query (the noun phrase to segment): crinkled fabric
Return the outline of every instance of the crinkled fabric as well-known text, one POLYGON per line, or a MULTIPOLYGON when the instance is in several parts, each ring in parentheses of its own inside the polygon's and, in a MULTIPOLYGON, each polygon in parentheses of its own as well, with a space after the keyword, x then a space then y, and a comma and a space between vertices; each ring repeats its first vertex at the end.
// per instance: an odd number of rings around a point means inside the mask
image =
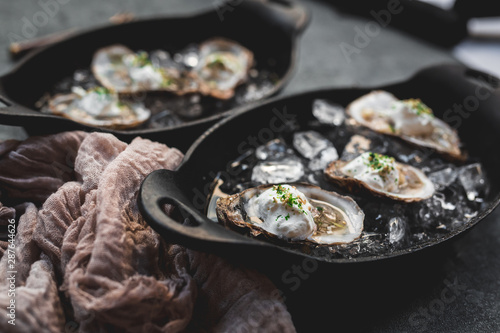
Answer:
POLYGON ((12 203, 15 207, 0 206, 0 225, 20 215, 14 245, 3 241, 0 245, 5 251, 0 261, 0 317, 7 318, 9 301, 15 300, 15 327, 6 320, 0 321, 0 332, 291 332, 295 331, 291 318, 271 281, 256 271, 233 266, 221 258, 170 244, 150 228, 141 216, 136 203, 139 187, 145 176, 156 169, 175 169, 184 156, 176 149, 138 137, 128 145, 110 134, 75 132, 68 132, 49 136, 31 138, 23 142, 9 141, 0 144, 0 201, 12 203), (10 279, 9 253, 15 255, 15 297, 9 297, 10 279))

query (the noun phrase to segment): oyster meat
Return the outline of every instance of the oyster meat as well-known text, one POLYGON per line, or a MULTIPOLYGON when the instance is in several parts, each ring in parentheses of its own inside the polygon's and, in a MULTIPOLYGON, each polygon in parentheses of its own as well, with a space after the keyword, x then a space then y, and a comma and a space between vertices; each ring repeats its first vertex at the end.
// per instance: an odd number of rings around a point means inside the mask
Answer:
POLYGON ((423 172, 416 168, 405 164, 396 162, 395 158, 371 152, 366 152, 350 161, 339 160, 331 163, 325 170, 325 175, 328 180, 336 184, 349 190, 364 189, 375 195, 405 202, 414 202, 423 200, 432 196, 434 192, 434 185, 423 172))
POLYGON ((431 109, 418 99, 399 100, 394 96, 388 92, 379 90, 360 97, 348 105, 346 109, 347 115, 357 123, 377 132, 398 137, 406 141, 416 145, 433 149, 445 155, 454 159, 463 160, 465 157, 460 148, 460 141, 458 135, 455 130, 439 118, 435 117, 431 109))
POLYGON ((232 41, 220 38, 217 38, 206 41, 200 45, 200 53, 198 65, 194 68, 194 72, 197 78, 200 92, 221 99, 229 99, 234 95, 234 91, 236 87, 247 79, 248 72, 252 66, 253 62, 253 53, 244 47, 232 41))
POLYGON ((248 228, 254 236, 263 235, 271 238, 294 242, 312 243, 322 245, 331 245, 351 242, 360 237, 363 228, 364 214, 353 199, 323 190, 319 187, 307 184, 296 184, 292 185, 263 185, 248 189, 240 193, 218 199, 216 210, 218 220, 227 227, 235 229, 248 228))
POLYGON ((141 103, 129 102, 120 100, 117 94, 113 93, 107 89, 102 87, 97 87, 92 89, 86 90, 80 87, 73 87, 71 94, 59 94, 55 96, 49 101, 48 108, 50 113, 62 116, 86 125, 108 128, 121 129, 136 127, 149 119, 151 112, 141 103))

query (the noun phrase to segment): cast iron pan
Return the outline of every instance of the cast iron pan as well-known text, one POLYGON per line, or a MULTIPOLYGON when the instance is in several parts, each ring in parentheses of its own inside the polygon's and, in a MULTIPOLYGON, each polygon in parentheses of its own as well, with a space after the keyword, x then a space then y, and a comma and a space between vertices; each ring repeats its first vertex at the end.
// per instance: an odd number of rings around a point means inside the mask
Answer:
MULTIPOLYGON (((176 171, 158 170, 148 175, 141 186, 139 202, 143 215, 153 228, 169 241, 207 252, 215 252, 226 256, 261 253, 266 256, 278 253, 282 256, 284 252, 328 262, 366 262, 408 254, 437 245, 462 233, 478 223, 500 203, 500 156, 497 152, 500 141, 500 81, 486 74, 458 65, 441 65, 424 69, 406 81, 388 86, 365 89, 339 89, 310 92, 269 101, 252 108, 247 108, 213 126, 190 147, 181 166, 176 171), (386 90, 401 98, 419 97, 433 109, 437 117, 443 118, 444 111, 457 105, 464 105, 473 111, 465 113, 457 129, 462 140, 470 155, 480 160, 491 182, 491 189, 488 199, 473 219, 448 233, 416 243, 410 247, 359 257, 330 259, 313 251, 309 253, 249 237, 227 229, 207 218, 204 211, 211 183, 219 170, 230 170, 226 167, 246 151, 272 138, 265 129, 274 129, 277 137, 285 119, 294 118, 297 124, 306 124, 312 120, 311 105, 315 99, 327 99, 345 106, 351 101, 374 89, 386 90), (181 208, 188 220, 181 224, 164 214, 162 208, 164 203, 172 203, 181 208), (467 106, 478 95, 489 96, 473 108, 467 106)), ((414 214, 409 210, 404 214, 414 214)))
POLYGON ((44 134, 76 129, 109 131, 123 140, 129 141, 136 136, 146 137, 185 149, 205 130, 223 117, 228 115, 231 110, 174 127, 123 131, 100 129, 83 125, 61 117, 41 113, 35 110, 34 105, 47 90, 63 78, 71 75, 76 69, 89 67, 94 52, 102 47, 120 42, 134 50, 149 50, 163 48, 167 43, 180 49, 191 43, 197 43, 216 36, 225 37, 236 41, 253 51, 257 59, 276 59, 276 64, 272 70, 278 75, 278 81, 265 97, 278 93, 290 79, 296 62, 298 34, 307 26, 309 18, 308 11, 294 0, 248 0, 233 6, 222 3, 208 11, 185 17, 168 17, 154 18, 92 29, 75 35, 55 44, 35 52, 22 61, 11 72, 0 78, 0 123, 23 126, 32 134, 44 134))
POLYGON ((327 0, 325 1, 340 9, 352 14, 363 16, 384 27, 388 25, 409 33, 426 41, 431 42, 441 47, 451 47, 465 38, 468 34, 467 23, 469 19, 476 17, 494 17, 499 15, 499 7, 492 2, 487 0, 458 0, 454 1, 454 6, 449 10, 443 9, 429 3, 419 1, 407 0, 394 1, 390 0, 327 0))

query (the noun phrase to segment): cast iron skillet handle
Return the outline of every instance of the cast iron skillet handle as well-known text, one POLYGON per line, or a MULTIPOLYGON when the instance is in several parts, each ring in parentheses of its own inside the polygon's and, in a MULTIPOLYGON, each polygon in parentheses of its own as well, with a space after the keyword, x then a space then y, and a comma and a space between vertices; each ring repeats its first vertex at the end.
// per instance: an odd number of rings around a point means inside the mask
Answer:
POLYGON ((1 83, 0 84, 0 113, 11 113, 12 111, 15 107, 15 103, 11 102, 7 97, 4 97, 5 95, 2 88, 1 83))
POLYGON ((5 110, 12 107, 13 104, 0 94, 0 110, 5 110))
POLYGON ((232 231, 226 229, 215 223, 199 212, 187 198, 182 191, 178 172, 163 169, 154 171, 146 177, 141 186, 138 201, 139 207, 145 219, 165 240, 183 245, 187 247, 209 252, 218 252, 218 250, 230 251, 236 247, 257 246, 267 245, 266 243, 248 238, 232 231), (177 206, 189 216, 190 221, 194 220, 194 225, 189 225, 181 224, 173 219, 166 215, 162 207, 166 203, 170 203, 177 206))
POLYGON ((44 117, 47 116, 39 112, 34 111, 19 105, 8 98, 5 93, 2 86, 2 78, 0 78, 0 116, 7 116, 6 118, 2 119, 5 124, 22 125, 25 116, 39 116, 44 117))
POLYGON ((20 126, 24 126, 28 118, 29 119, 34 120, 34 119, 47 118, 51 116, 49 115, 31 110, 23 106, 17 104, 4 97, 0 94, 0 118, 3 124, 7 125, 20 126))
POLYGON ((487 85, 494 90, 494 92, 500 95, 500 79, 490 74, 474 69, 466 69, 463 74, 467 77, 479 80, 484 84, 487 85))
MULTIPOLYGON (((294 36, 301 33, 308 24, 310 15, 306 7, 305 7, 296 0, 253 0, 251 1, 244 1, 244 3, 252 4, 259 3, 264 7, 265 11, 274 14, 275 21, 279 21, 285 25, 293 37, 294 36)), ((266 13, 260 13, 263 15, 266 13)))

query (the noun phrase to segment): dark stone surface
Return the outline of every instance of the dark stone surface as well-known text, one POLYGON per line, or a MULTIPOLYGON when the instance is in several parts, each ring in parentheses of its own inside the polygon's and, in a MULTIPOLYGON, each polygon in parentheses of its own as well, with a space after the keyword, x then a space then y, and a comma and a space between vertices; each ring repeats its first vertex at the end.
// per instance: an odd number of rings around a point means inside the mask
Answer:
MULTIPOLYGON (((474 229, 445 248, 393 264, 377 263, 361 270, 364 275, 351 277, 354 282, 359 278, 363 285, 359 287, 346 280, 352 267, 319 267, 300 281, 300 287, 292 291, 289 284, 280 278, 286 269, 273 275, 276 282, 284 291, 298 331, 309 332, 320 328, 332 332, 340 328, 345 331, 386 332, 500 332, 500 210, 497 209, 474 229), (335 288, 353 288, 353 300, 336 299, 335 288), (454 294, 450 284, 459 286, 454 294)), ((406 79, 419 69, 432 64, 456 62, 447 52, 389 28, 384 28, 348 61, 340 48, 341 43, 355 44, 356 29, 365 29, 370 21, 342 14, 326 4, 318 1, 303 1, 311 9, 312 20, 301 41, 298 68, 292 82, 282 91, 283 95, 326 87, 374 86, 406 79)), ((52 6, 53 16, 33 34, 39 36, 73 27, 89 27, 106 22, 109 17, 118 12, 129 11, 140 17, 164 14, 170 15, 187 13, 214 6, 218 2, 199 0, 153 0, 147 1, 129 0, 97 1, 59 0, 64 5, 52 6)), ((54 1, 0 0, 0 74, 6 73, 13 65, 6 52, 9 41, 15 35, 23 37, 23 26, 27 20, 33 22, 39 12, 44 10, 40 4, 54 1)), ((0 126, 0 139, 25 137, 25 133, 19 128, 0 126)), ((164 32, 163 38, 168 38, 169 32, 164 32)))

